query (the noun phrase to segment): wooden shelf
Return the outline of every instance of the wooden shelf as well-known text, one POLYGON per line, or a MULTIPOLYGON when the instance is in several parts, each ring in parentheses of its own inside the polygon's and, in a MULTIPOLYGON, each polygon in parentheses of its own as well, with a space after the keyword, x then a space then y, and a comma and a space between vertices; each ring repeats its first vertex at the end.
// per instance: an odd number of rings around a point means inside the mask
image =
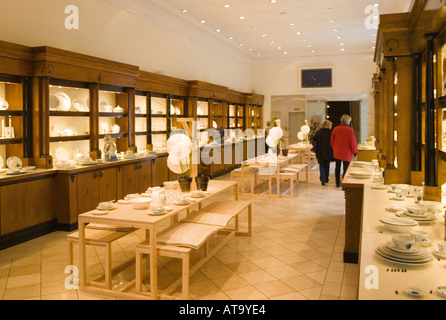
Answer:
POLYGON ((155 134, 167 134, 167 131, 153 131, 150 133, 155 134))
POLYGON ((23 142, 23 138, 19 138, 18 137, 14 138, 3 138, 5 139, 0 138, 0 145, 15 144, 19 144, 23 142))
POLYGON ((116 113, 110 112, 112 113, 106 112, 100 112, 99 115, 99 117, 117 117, 115 118, 126 117, 127 115, 127 113, 116 113))
POLYGON ((135 114, 135 117, 138 118, 145 118, 149 116, 146 114, 135 114))
POLYGON ((65 111, 50 111, 49 115, 51 116, 70 117, 88 117, 90 116, 90 112, 83 112, 65 111))
POLYGON ((52 142, 60 142, 75 141, 84 140, 88 140, 90 139, 90 135, 76 135, 74 136, 66 136, 50 137, 49 141, 52 142))
POLYGON ((151 117, 154 118, 163 118, 167 117, 167 114, 152 114, 151 117))
MULTIPOLYGON (((122 138, 127 136, 127 133, 111 133, 109 134, 111 138, 122 138)), ((99 139, 103 139, 107 134, 100 134, 99 137, 99 139)))
POLYGON ((20 110, 4 110, 0 111, 0 116, 22 116, 24 112, 20 110))
POLYGON ((147 132, 143 131, 145 132, 135 132, 135 135, 138 136, 147 135, 147 132))

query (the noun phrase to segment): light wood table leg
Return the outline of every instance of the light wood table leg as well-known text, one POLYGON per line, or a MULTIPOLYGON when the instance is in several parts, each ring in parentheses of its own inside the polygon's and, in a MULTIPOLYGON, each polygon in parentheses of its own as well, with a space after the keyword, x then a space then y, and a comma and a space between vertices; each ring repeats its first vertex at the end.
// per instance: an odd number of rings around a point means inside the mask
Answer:
POLYGON ((150 230, 150 247, 151 251, 150 256, 150 279, 151 297, 154 301, 158 299, 157 290, 157 250, 156 251, 157 246, 156 237, 156 233, 155 226, 153 225, 150 230))
POLYGON ((83 218, 79 218, 78 224, 79 238, 79 260, 80 264, 79 269, 80 283, 80 287, 86 287, 87 283, 86 268, 86 258, 85 237, 85 224, 82 219, 83 218))

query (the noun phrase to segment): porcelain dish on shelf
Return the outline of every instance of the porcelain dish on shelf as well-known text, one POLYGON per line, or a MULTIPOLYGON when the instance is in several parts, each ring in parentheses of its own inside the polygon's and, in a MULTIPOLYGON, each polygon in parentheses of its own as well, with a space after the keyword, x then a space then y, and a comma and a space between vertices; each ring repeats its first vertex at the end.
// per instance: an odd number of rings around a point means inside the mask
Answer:
POLYGON ((13 169, 8 171, 4 174, 9 175, 16 175, 26 173, 26 171, 19 169, 13 169))
POLYGON ((419 246, 415 245, 411 249, 404 252, 397 250, 391 245, 391 241, 387 242, 387 243, 380 245, 376 248, 375 253, 380 257, 389 262, 406 264, 407 265, 422 265, 433 262, 434 258, 430 252, 423 248, 419 246))
POLYGON ((80 112, 84 112, 89 111, 89 110, 86 104, 81 100, 77 98, 72 101, 72 103, 73 107, 78 111, 80 112))
POLYGON ((418 225, 418 222, 414 220, 409 218, 393 217, 386 217, 379 219, 379 221, 384 224, 386 228, 390 231, 397 232, 408 232, 414 227, 418 225))
POLYGON ((36 166, 28 166, 21 168, 26 171, 31 171, 36 169, 36 166))
POLYGON ((22 167, 22 163, 21 159, 15 156, 10 156, 6 161, 7 166, 9 169, 13 169, 20 168, 22 167))
POLYGON ((424 290, 421 289, 416 287, 411 286, 407 286, 405 289, 405 292, 409 295, 415 297, 420 297, 424 296, 424 290))
POLYGON ((0 110, 7 110, 9 107, 9 103, 5 100, 6 99, 0 98, 0 110))
POLYGON ((58 110, 63 111, 69 111, 71 107, 71 99, 66 94, 62 92, 59 92, 54 95, 59 99, 59 105, 58 110))
POLYGON ((114 107, 113 112, 117 113, 121 113, 124 112, 124 109, 119 106, 115 108, 114 107))

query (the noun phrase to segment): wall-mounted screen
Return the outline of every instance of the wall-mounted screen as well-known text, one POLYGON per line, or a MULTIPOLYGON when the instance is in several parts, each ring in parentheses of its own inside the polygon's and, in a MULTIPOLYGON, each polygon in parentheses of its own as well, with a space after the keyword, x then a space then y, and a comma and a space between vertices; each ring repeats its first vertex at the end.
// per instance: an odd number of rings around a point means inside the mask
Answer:
POLYGON ((332 70, 333 69, 329 68, 319 69, 301 69, 301 88, 321 88, 332 87, 332 70))

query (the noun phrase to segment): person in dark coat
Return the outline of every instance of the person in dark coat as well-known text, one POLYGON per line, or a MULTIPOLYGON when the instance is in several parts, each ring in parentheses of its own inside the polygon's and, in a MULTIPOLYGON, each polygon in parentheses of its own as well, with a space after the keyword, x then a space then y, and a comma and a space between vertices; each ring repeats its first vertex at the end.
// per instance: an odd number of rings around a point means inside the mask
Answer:
POLYGON ((319 164, 320 178, 321 184, 324 185, 329 181, 330 162, 333 161, 333 151, 331 145, 331 134, 332 122, 326 119, 322 124, 321 128, 317 131, 314 137, 313 142, 313 150, 316 154, 317 159, 319 164))

